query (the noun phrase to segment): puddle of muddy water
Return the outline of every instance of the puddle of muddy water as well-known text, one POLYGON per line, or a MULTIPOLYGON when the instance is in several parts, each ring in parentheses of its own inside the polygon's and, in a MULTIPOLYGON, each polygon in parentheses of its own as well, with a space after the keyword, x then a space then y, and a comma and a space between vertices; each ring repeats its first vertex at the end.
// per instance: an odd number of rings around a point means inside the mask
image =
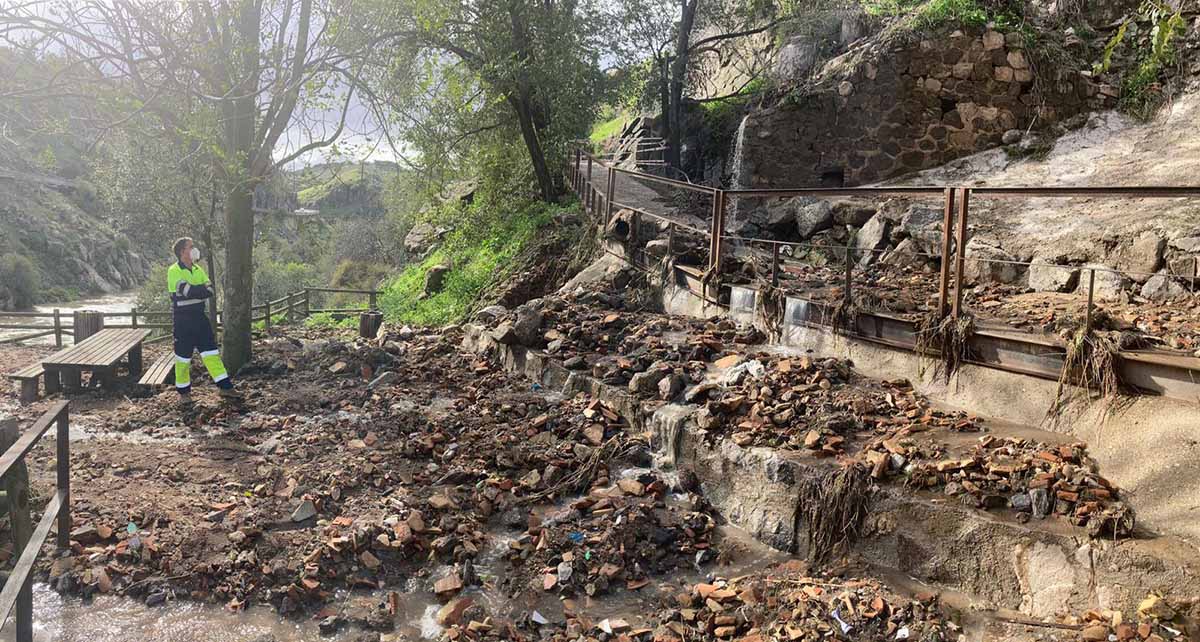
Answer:
MULTIPOLYGON (((355 639, 362 631, 347 626, 334 635, 321 635, 316 621, 283 619, 267 607, 254 607, 236 613, 219 606, 182 600, 155 607, 149 607, 133 599, 114 596, 98 596, 89 601, 59 595, 42 582, 34 585, 34 641, 39 642, 125 642, 132 640, 153 640, 157 642, 252 642, 261 639, 277 642, 342 642, 355 639)), ((436 622, 436 614, 441 605, 430 594, 418 592, 401 594, 400 611, 397 615, 395 632, 410 640, 439 638, 443 630, 436 622)), ((11 619, 0 631, 0 642, 15 641, 14 623, 11 619)), ((374 596, 348 596, 347 601, 363 600, 372 601, 374 596)), ((379 600, 387 599, 381 594, 379 600)))

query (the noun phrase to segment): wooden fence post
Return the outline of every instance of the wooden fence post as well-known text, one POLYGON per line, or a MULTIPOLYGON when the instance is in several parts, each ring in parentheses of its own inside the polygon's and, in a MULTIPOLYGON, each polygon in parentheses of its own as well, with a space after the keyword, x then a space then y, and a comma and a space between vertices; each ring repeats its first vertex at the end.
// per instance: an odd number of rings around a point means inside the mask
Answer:
POLYGON ((57 469, 57 487, 62 496, 62 500, 57 527, 57 545, 59 549, 68 549, 70 545, 70 532, 73 526, 72 516, 70 508, 70 451, 69 428, 69 405, 62 410, 57 419, 56 433, 57 469))
POLYGON ((61 314, 59 308, 54 308, 54 326, 56 347, 60 349, 63 347, 61 314))
MULTIPOLYGON (((33 527, 29 503, 29 481, 28 470, 23 456, 18 460, 4 477, 4 485, 7 495, 13 543, 13 559, 19 559, 32 537, 33 527)), ((18 642, 32 641, 32 573, 30 573, 21 587, 15 606, 16 612, 16 626, 15 637, 18 642)), ((16 443, 20 434, 15 419, 0 423, 0 450, 6 452, 16 443)))
POLYGON ((311 288, 305 288, 304 293, 303 310, 305 318, 311 316, 311 288))
POLYGON ((265 312, 264 327, 265 331, 269 333, 271 326, 271 304, 269 300, 265 304, 265 312))
POLYGON ((373 311, 377 309, 377 291, 372 290, 369 295, 369 310, 373 311))
POLYGON ((131 308, 131 327, 135 329, 138 328, 137 312, 137 308, 131 308))

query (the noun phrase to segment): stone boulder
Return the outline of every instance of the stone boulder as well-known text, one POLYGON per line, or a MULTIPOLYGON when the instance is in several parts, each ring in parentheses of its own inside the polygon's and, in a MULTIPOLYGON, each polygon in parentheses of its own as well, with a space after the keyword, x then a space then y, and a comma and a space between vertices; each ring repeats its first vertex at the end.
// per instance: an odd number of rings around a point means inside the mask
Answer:
POLYGON ((411 255, 424 255, 439 240, 443 237, 446 232, 445 228, 437 228, 429 223, 424 222, 415 224, 406 236, 404 242, 404 249, 411 255))
POLYGON ((887 246, 891 223, 883 214, 875 214, 858 232, 855 239, 855 246, 860 254, 859 264, 864 267, 872 264, 878 257, 878 251, 887 246))
POLYGON ((1140 293, 1142 297, 1153 302, 1160 303, 1182 299, 1188 296, 1188 291, 1165 272, 1161 272, 1148 279, 1141 288, 1140 293))
POLYGON ((1080 271, 1079 284, 1076 292, 1086 297, 1089 288, 1090 270, 1095 269, 1095 278, 1094 295, 1097 300, 1119 301, 1125 298, 1130 282, 1124 275, 1114 271, 1111 267, 1101 264, 1086 264, 1080 271))
POLYGON ((536 346, 541 339, 541 328, 544 318, 543 312, 535 306, 528 303, 518 307, 515 311, 515 317, 512 323, 513 332, 517 341, 524 346, 536 346))
POLYGON ((1071 292, 1077 287, 1079 276, 1079 269, 1061 265, 1054 260, 1042 257, 1033 258, 1028 274, 1028 284, 1031 289, 1040 292, 1071 292))
POLYGON ((913 239, 907 238, 900 242, 897 246, 882 256, 880 262, 887 265, 900 266, 911 266, 929 270, 936 267, 935 263, 923 253, 921 249, 913 239))
POLYGON ((1166 241, 1154 231, 1145 231, 1140 234, 1127 246, 1121 249, 1116 255, 1116 268, 1128 274, 1129 278, 1138 283, 1144 283, 1162 267, 1164 253, 1166 246, 1166 241))
POLYGON ((1193 254, 1200 253, 1200 237, 1183 237, 1170 240, 1170 246, 1175 249, 1179 250, 1183 252, 1193 254))
POLYGON ((805 197, 797 197, 779 202, 768 203, 764 212, 759 213, 761 227, 771 232, 778 238, 787 239, 795 238, 808 239, 818 232, 828 229, 833 223, 833 207, 826 201, 805 197))
POLYGON ((942 229, 944 214, 941 210, 919 205, 913 205, 907 209, 901 217, 899 225, 893 235, 900 234, 914 240, 917 247, 922 251, 934 254, 940 254, 943 234, 942 229))
POLYGON ((1021 271, 1018 266, 1010 263, 1016 261, 1016 257, 994 244, 980 238, 973 238, 967 243, 966 248, 964 269, 964 277, 967 282, 976 283, 992 283, 1013 284, 1018 282, 1021 277, 1021 271))
POLYGON ((876 213, 877 209, 850 202, 843 202, 833 205, 833 218, 836 225, 858 228, 867 223, 876 213))
POLYGON ((811 238, 814 234, 829 228, 833 222, 833 207, 826 201, 818 201, 798 208, 795 213, 795 222, 800 238, 805 239, 811 238))
POLYGON ((423 297, 428 297, 441 292, 444 287, 446 277, 451 268, 447 265, 441 264, 429 268, 426 274, 423 289, 423 297))

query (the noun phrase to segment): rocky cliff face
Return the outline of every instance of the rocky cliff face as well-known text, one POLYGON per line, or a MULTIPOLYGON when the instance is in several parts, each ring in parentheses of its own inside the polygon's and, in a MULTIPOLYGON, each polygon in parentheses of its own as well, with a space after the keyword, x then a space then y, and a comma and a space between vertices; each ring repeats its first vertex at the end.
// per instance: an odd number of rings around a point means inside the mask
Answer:
POLYGON ((40 275, 41 299, 79 295, 111 293, 140 287, 149 274, 150 262, 131 248, 127 239, 81 207, 83 196, 70 187, 51 187, 32 181, 0 178, 0 254, 12 252, 26 256, 34 262, 40 275))

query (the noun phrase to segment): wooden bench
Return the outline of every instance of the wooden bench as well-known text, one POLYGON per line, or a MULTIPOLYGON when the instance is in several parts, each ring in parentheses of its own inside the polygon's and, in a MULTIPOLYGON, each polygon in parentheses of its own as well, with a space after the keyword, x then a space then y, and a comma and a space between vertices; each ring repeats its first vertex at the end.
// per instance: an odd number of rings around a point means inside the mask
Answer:
MULTIPOLYGON (((42 363, 35 363, 21 370, 9 374, 7 378, 20 382, 21 387, 20 398, 20 404, 30 404, 38 398, 38 380, 46 374, 42 363)), ((55 393, 59 391, 58 381, 47 377, 45 383, 47 395, 55 393)))
POLYGON ((173 382, 175 357, 174 352, 169 352, 164 354, 160 357, 147 369, 138 382, 140 385, 153 388, 173 382))

